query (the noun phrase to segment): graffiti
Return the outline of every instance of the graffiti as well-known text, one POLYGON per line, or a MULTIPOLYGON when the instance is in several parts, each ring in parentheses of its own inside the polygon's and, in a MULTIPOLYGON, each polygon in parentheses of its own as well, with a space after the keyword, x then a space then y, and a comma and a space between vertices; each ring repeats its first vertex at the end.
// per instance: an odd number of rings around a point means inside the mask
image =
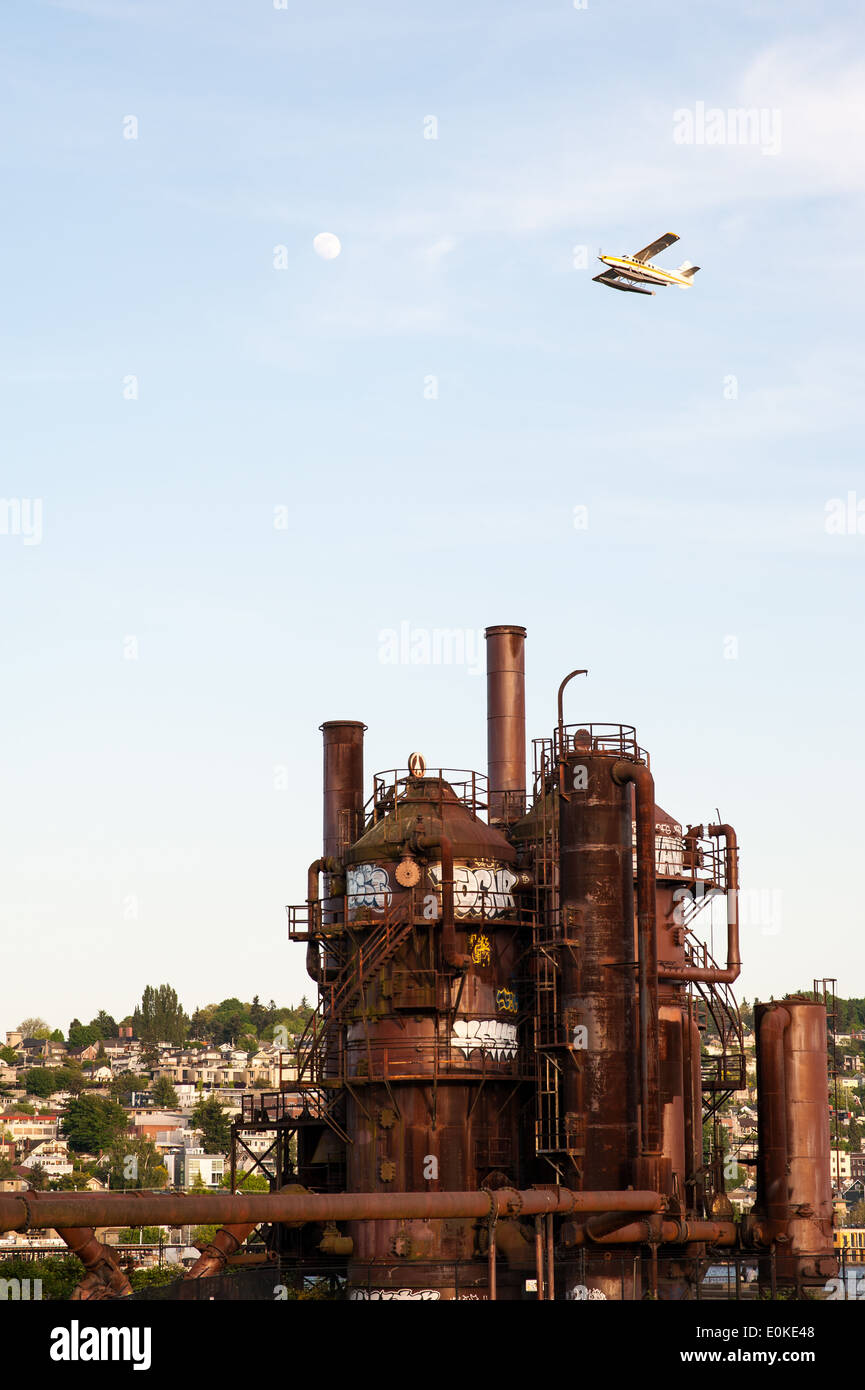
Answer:
POLYGON ((348 867, 347 872, 347 892, 351 908, 370 907, 382 912, 390 904, 392 896, 389 886, 387 871, 383 867, 369 863, 348 867))
POLYGON ((476 1020, 458 1019, 454 1021, 451 1042, 452 1047, 459 1050, 467 1057, 474 1051, 479 1051, 492 1057, 496 1060, 513 1060, 517 1053, 517 1025, 496 1020, 476 1020))
MULTIPOLYGON (((454 904, 456 917, 465 917, 482 913, 489 918, 505 916, 513 912, 515 906, 512 888, 518 880, 517 875, 507 868, 463 865, 454 865, 454 904)), ((442 873, 440 864, 430 865, 429 874, 436 886, 441 884, 442 873)))
POLYGON ((515 992, 506 988, 498 990, 495 997, 497 1009, 503 1012, 518 1013, 518 1000, 515 992))
POLYGON ((602 1290, 595 1288, 590 1288, 581 1284, 576 1284, 566 1293, 566 1299, 580 1301, 589 1300, 601 1300, 606 1301, 606 1295, 602 1290))
POLYGON ((439 1290, 430 1288, 422 1289, 401 1288, 397 1289, 352 1289, 348 1299, 358 1301, 433 1301, 440 1300, 441 1294, 439 1290))
POLYGON ((489 965, 491 960, 491 945, 489 936, 479 933, 468 936, 468 945, 469 953, 473 962, 478 965, 489 965))
MULTIPOLYGON (((655 822, 655 845, 656 873, 658 877, 681 877, 684 863, 684 844, 681 825, 670 822, 655 822)), ((632 844, 634 848, 633 861, 636 875, 636 822, 632 821, 632 844)))

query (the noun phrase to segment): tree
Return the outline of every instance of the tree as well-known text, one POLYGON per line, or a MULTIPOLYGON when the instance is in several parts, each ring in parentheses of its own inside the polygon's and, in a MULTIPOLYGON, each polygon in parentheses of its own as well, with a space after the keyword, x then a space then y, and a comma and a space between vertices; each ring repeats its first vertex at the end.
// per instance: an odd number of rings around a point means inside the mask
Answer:
MULTIPOLYGON (((271 1184, 263 1174, 254 1170, 254 1169, 236 1173, 235 1188, 248 1192, 270 1193, 271 1184)), ((228 1170, 223 1176, 221 1186, 231 1189, 231 1174, 228 1170)))
POLYGON ((47 1068, 36 1068, 27 1070, 23 1075, 22 1081, 27 1093, 46 1099, 58 1089, 56 1078, 58 1073, 54 1070, 47 1068))
POLYGON ((118 1239, 120 1243, 147 1243, 154 1244, 159 1242, 162 1235, 162 1228, 155 1226, 146 1226, 135 1228, 125 1228, 120 1231, 118 1239))
POLYGON ((49 1182, 49 1190, 56 1191, 74 1191, 86 1189, 89 1177, 88 1173, 81 1171, 74 1171, 70 1174, 64 1174, 49 1182))
POLYGON ((198 1102, 192 1112, 192 1125, 202 1132, 202 1144, 205 1152, 216 1154, 221 1153, 227 1155, 231 1145, 231 1127, 227 1113, 216 1097, 211 1096, 198 1102))
POLYGON ((100 1010, 96 1017, 92 1019, 89 1026, 97 1031, 99 1038, 103 1039, 116 1037, 118 1033, 118 1026, 113 1017, 104 1010, 100 1010))
POLYGON ((24 1038, 48 1038, 51 1031, 44 1019, 37 1016, 25 1018, 18 1027, 24 1038))
POLYGON ((256 994, 253 998, 252 1003, 249 1009, 249 1016, 258 1035, 261 1030, 265 1023, 267 1015, 266 1010, 261 1004, 259 996, 256 994))
POLYGON ((180 1004, 176 992, 167 983, 155 988, 149 985, 145 987, 140 1007, 136 1008, 133 1018, 133 1026, 137 1037, 146 1042, 166 1042, 180 1045, 184 1042, 189 1025, 189 1021, 180 1004))
POLYGON ((0 1279, 38 1279, 42 1281, 42 1295, 45 1300, 68 1300, 86 1272, 83 1265, 77 1257, 66 1254, 38 1260, 28 1260, 21 1258, 4 1260, 0 1265, 0 1279))
POLYGON ((859 1151, 861 1143, 861 1129, 856 1117, 852 1113, 848 1126, 848 1137, 852 1151, 859 1151))
POLYGON ((108 1086, 113 1098, 119 1101, 126 1096, 130 1096, 134 1092, 145 1092, 151 1089, 151 1080, 149 1076, 130 1073, 122 1073, 113 1077, 108 1086))
POLYGON ((118 1136, 112 1143, 100 1167, 100 1172, 107 1177, 110 1189, 151 1189, 164 1187, 168 1179, 168 1172, 162 1161, 162 1156, 150 1139, 118 1136))
POLYGON ((1 1060, 8 1065, 14 1065, 17 1060, 17 1053, 11 1047, 5 1046, 0 1048, 0 1060, 1 1060))
POLYGON ((107 1098, 94 1095, 83 1095, 68 1102, 61 1123, 61 1129, 67 1138, 71 1149, 80 1152, 98 1152, 109 1148, 112 1144, 127 1127, 128 1118, 124 1109, 115 1102, 107 1098))
POLYGON ((96 1029, 90 1025, 83 1025, 78 1019, 73 1019, 70 1025, 68 1042, 70 1047, 76 1048, 86 1046, 99 1041, 99 1035, 96 1029))
POLYGON ((179 1102, 177 1093, 169 1076, 163 1075, 156 1078, 150 1089, 153 1102, 157 1105, 167 1107, 177 1107, 179 1102))
POLYGON ((28 1181, 31 1188, 38 1191, 44 1190, 47 1186, 48 1181, 41 1163, 35 1162, 28 1170, 28 1181))

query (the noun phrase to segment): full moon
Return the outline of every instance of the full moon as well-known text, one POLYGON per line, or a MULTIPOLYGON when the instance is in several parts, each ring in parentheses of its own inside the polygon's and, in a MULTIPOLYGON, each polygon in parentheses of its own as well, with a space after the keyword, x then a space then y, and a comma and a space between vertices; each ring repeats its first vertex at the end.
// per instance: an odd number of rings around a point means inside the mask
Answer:
POLYGON ((340 240, 335 234, 328 232, 321 232, 314 237, 313 244, 314 250, 319 257, 326 260, 335 259, 340 254, 341 248, 340 240))

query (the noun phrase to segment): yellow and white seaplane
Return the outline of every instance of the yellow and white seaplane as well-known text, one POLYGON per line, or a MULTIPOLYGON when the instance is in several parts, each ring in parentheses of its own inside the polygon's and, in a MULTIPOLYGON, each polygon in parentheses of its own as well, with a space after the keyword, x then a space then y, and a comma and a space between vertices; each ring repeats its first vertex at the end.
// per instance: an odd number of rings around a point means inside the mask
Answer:
POLYGON ((598 259, 610 268, 592 279, 599 283, 622 291, 654 295, 654 290, 639 287, 644 284, 663 285, 674 285, 680 288, 690 288, 694 276, 700 268, 686 261, 675 270, 666 270, 650 264, 651 258, 679 240, 678 234, 667 233, 630 257, 600 254, 598 259))

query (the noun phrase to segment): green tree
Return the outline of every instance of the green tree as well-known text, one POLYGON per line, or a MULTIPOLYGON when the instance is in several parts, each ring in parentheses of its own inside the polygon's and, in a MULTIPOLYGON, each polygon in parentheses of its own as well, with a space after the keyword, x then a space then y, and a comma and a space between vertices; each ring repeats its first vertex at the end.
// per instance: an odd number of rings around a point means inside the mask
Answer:
POLYGON ((96 1017, 92 1019, 89 1026, 97 1032, 98 1037, 102 1039, 115 1038, 118 1033, 118 1026, 113 1017, 104 1010, 100 1010, 96 1017))
POLYGON ((257 1034, 259 1034, 266 1021, 266 1010, 261 1004, 259 996, 256 994, 253 998, 252 1003, 249 1009, 249 1016, 255 1029, 257 1034))
POLYGON ((49 1182, 49 1190, 56 1191, 77 1191, 86 1189, 90 1174, 83 1171, 74 1171, 70 1174, 64 1174, 49 1182))
POLYGON ((68 1101, 60 1128, 67 1138, 71 1149, 80 1152, 98 1152, 109 1148, 127 1127, 128 1118, 124 1109, 115 1102, 107 1098, 95 1095, 83 1095, 68 1101))
POLYGON ((5 1045, 4 1047, 0 1047, 0 1059, 8 1065, 14 1065, 17 1060, 17 1055, 14 1049, 5 1045))
POLYGON ((170 1078, 166 1075, 160 1075, 152 1084, 150 1089, 153 1104, 165 1107, 177 1107, 179 1103, 178 1096, 170 1078))
POLYGON ((143 1041, 155 1043, 164 1042, 181 1045, 185 1040, 189 1025, 189 1021, 180 1004, 175 990, 166 984, 157 987, 145 986, 140 1007, 136 1008, 133 1018, 134 1033, 143 1041))
POLYGON ((227 1155, 230 1149, 231 1139, 231 1126, 227 1113, 216 1097, 211 1096, 198 1102, 192 1112, 192 1125, 202 1132, 202 1146, 207 1153, 227 1155))
POLYGON ((56 1073, 53 1069, 45 1068, 32 1068, 23 1073, 22 1082, 28 1094, 35 1095, 42 1099, 46 1099, 58 1089, 56 1082, 56 1073))
POLYGON ((147 1243, 151 1244, 158 1243, 163 1233, 161 1228, 156 1226, 145 1226, 134 1228, 125 1228, 120 1231, 118 1237, 119 1243, 147 1243))
POLYGON ((68 1300, 85 1273, 84 1267, 77 1257, 66 1255, 32 1261, 19 1258, 0 1261, 0 1279, 38 1279, 42 1281, 42 1295, 45 1300, 68 1300))
POLYGON ((91 1025, 83 1025, 78 1019, 73 1019, 70 1025, 68 1042, 70 1047, 75 1048, 87 1046, 98 1041, 100 1036, 96 1029, 91 1025))
POLYGON ((135 1092, 145 1092, 150 1090, 152 1082, 149 1076, 130 1073, 122 1073, 113 1077, 108 1086, 113 1098, 119 1101, 135 1092))
POLYGON ((26 1170, 29 1174, 27 1179, 31 1188, 38 1191, 44 1190, 47 1186, 48 1180, 44 1172, 43 1164, 36 1162, 26 1170))
MULTIPOLYGON (((235 1189, 247 1192, 270 1193, 271 1186, 267 1178, 261 1173, 253 1169, 243 1172, 238 1172, 236 1176, 235 1189)), ((223 1176, 221 1185, 226 1188, 231 1189, 231 1174, 228 1170, 223 1176)))
POLYGON ((168 1174, 162 1160, 162 1156, 150 1139, 118 1136, 111 1144, 100 1167, 100 1173, 108 1182, 110 1189, 145 1189, 164 1188, 168 1179, 168 1174))

